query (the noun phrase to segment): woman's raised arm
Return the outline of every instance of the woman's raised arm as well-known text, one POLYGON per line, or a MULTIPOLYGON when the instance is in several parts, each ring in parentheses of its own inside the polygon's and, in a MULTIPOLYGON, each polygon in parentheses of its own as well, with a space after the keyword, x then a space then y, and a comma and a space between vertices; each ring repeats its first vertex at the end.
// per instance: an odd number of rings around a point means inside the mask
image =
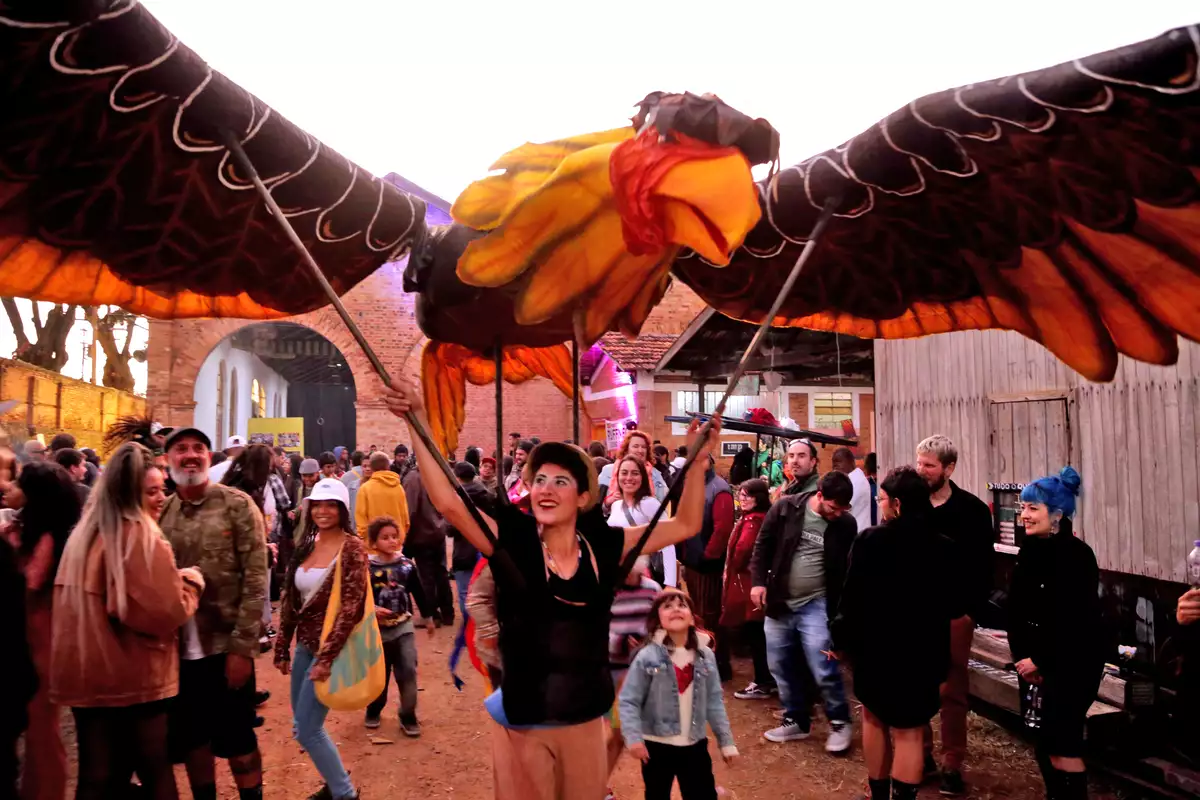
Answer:
MULTIPOLYGON (((699 532, 703 524, 705 497, 705 478, 709 465, 709 457, 719 439, 721 424, 720 418, 714 416, 711 428, 704 442, 697 447, 697 455, 684 476, 684 486, 675 517, 662 517, 640 552, 647 553, 657 552, 665 547, 683 542, 699 532)), ((625 528, 624 554, 635 548, 648 525, 625 528)), ((694 419, 689 427, 689 436, 698 431, 700 427, 699 419, 694 419)), ((694 445, 689 444, 689 453, 694 445)))

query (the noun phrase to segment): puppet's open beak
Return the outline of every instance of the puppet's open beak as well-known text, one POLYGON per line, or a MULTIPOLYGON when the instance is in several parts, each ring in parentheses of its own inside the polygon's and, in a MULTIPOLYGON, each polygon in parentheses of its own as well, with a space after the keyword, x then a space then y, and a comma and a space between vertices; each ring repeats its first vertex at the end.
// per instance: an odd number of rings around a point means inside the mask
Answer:
POLYGON ((757 193, 747 158, 736 148, 715 146, 677 134, 676 140, 662 140, 656 131, 649 130, 617 146, 612 155, 610 173, 627 249, 636 256, 670 246, 687 246, 715 265, 724 265, 761 217, 757 193))

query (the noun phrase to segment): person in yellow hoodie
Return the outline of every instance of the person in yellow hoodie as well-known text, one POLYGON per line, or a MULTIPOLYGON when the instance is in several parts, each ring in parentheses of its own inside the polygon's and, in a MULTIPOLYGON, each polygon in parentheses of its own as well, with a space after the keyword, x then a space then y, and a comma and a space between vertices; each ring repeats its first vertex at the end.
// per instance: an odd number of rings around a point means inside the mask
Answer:
POLYGON ((372 473, 370 478, 361 484, 357 495, 355 513, 355 522, 358 535, 365 540, 367 529, 371 521, 382 516, 388 516, 395 519, 400 528, 402 537, 407 534, 409 527, 409 513, 406 495, 398 475, 390 470, 390 460, 385 453, 377 452, 371 455, 369 463, 372 473))

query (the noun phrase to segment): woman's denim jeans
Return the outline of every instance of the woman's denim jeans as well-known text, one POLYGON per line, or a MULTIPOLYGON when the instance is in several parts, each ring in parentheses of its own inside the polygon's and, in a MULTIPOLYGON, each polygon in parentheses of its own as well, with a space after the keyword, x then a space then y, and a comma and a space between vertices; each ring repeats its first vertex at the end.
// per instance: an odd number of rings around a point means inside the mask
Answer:
POLYGON ((334 743, 324 729, 324 722, 329 709, 316 698, 314 683, 308 678, 308 672, 315 659, 314 654, 301 644, 296 644, 294 651, 290 677, 290 691, 294 722, 295 737, 310 757, 334 798, 348 798, 354 796, 354 788, 334 743))

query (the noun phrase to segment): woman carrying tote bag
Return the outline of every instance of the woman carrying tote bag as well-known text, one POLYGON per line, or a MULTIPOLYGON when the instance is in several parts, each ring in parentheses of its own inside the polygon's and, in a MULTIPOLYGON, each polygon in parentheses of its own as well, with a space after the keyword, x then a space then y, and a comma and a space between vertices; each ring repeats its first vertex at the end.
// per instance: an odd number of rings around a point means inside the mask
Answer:
POLYGON ((348 684, 369 702, 382 688, 382 660, 368 582, 368 554, 350 519, 347 487, 337 479, 322 479, 313 488, 304 511, 308 535, 298 546, 289 567, 281 602, 280 632, 275 645, 275 665, 283 674, 291 676, 291 697, 295 735, 326 784, 313 798, 359 798, 335 746, 323 727, 329 708, 329 691, 335 694, 348 684), (363 651, 369 652, 372 633, 379 669, 362 661, 363 651), (294 634, 296 641, 293 653, 288 651, 294 634))

